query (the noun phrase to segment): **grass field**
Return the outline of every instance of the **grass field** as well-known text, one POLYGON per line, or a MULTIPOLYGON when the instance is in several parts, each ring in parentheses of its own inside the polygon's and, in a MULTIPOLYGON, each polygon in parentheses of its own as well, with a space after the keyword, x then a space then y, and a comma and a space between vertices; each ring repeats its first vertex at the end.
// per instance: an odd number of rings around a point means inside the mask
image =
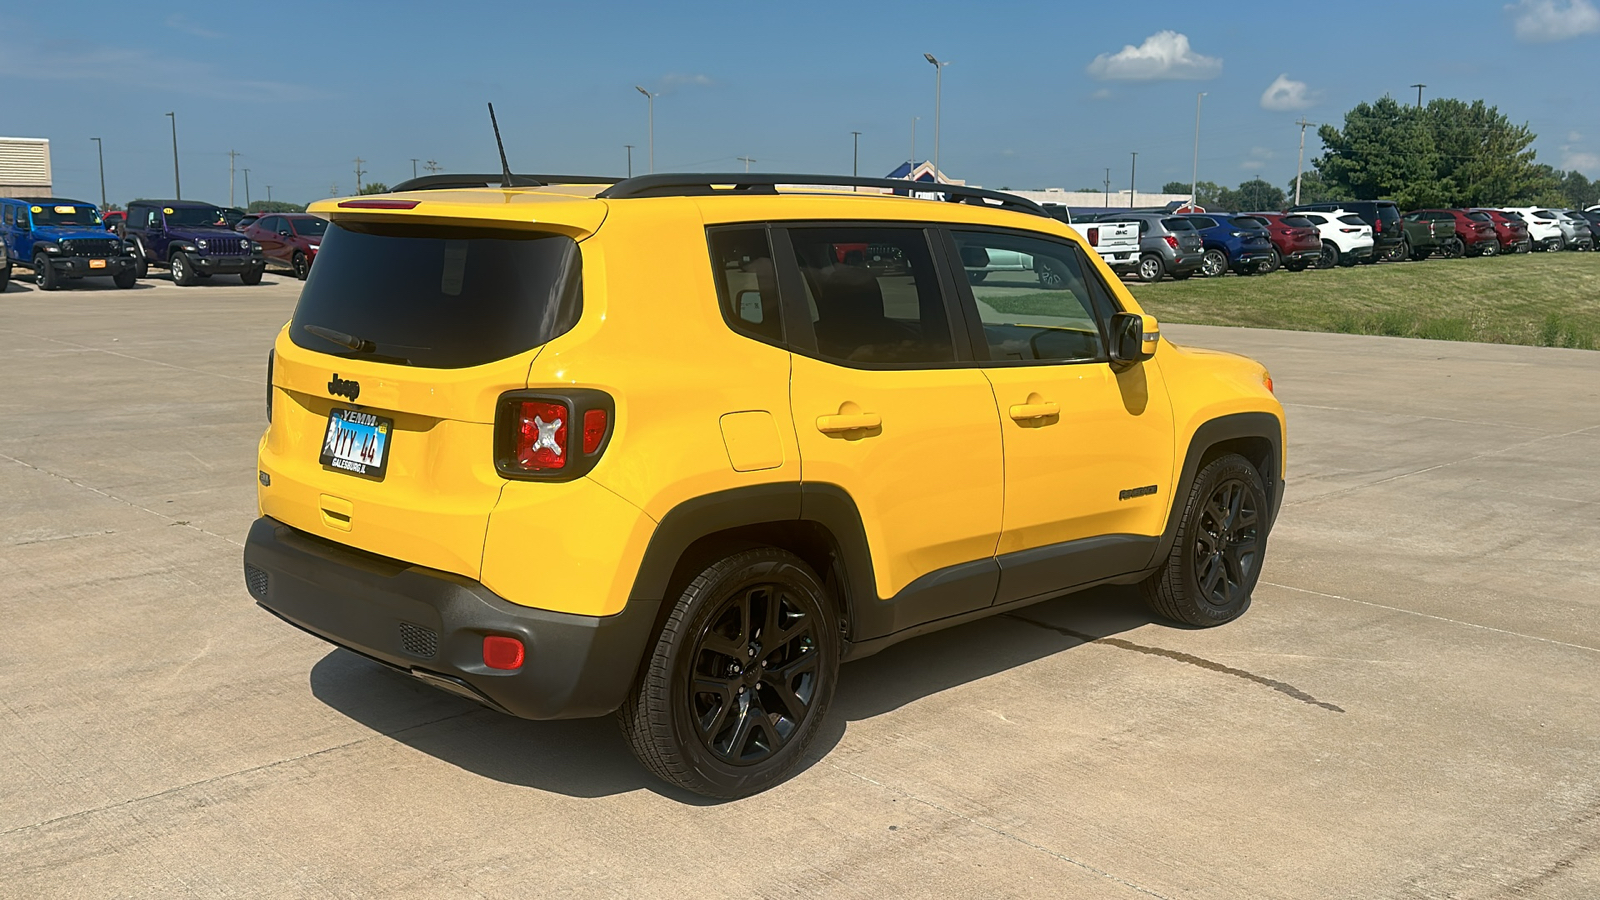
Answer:
POLYGON ((1147 285, 1127 282, 1142 307, 1162 321, 1578 348, 1600 350, 1600 253, 1563 252, 1469 259, 1393 263, 1293 273, 1282 271, 1266 276, 1198 278, 1147 285))

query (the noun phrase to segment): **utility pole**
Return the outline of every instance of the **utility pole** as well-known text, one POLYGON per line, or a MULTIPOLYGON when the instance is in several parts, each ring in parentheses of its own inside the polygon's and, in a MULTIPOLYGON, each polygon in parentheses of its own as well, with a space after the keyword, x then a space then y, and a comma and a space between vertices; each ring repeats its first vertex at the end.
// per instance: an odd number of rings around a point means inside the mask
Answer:
POLYGON ((1130 175, 1130 197, 1129 208, 1135 207, 1136 185, 1136 172, 1137 152, 1132 152, 1132 167, 1130 175))
POLYGON ((331 183, 330 186, 330 191, 329 196, 332 197, 338 196, 338 188, 337 183, 331 183))
POLYGON ((101 138, 94 137, 90 139, 97 143, 97 149, 99 153, 99 168, 102 199, 101 208, 102 214, 105 210, 107 205, 104 176, 103 155, 103 143, 101 138))
POLYGON ((266 187, 268 196, 266 201, 270 204, 272 202, 271 197, 271 193, 272 187, 269 183, 266 187))
POLYGON ((442 167, 434 159, 430 159, 425 162, 423 167, 427 169, 432 174, 437 173, 442 167))
POLYGON ((181 182, 179 173, 178 150, 175 122, 175 112, 169 112, 164 114, 171 119, 172 129, 173 158, 174 166, 175 194, 175 199, 181 200, 181 182))
POLYGON ((629 144, 624 144, 627 152, 627 174, 630 179, 632 176, 632 171, 631 152, 635 145, 629 144))
POLYGON ((1410 85, 1410 87, 1416 88, 1418 93, 1417 106, 1420 110, 1422 106, 1422 97, 1423 89, 1428 85, 1420 83, 1410 85))
POLYGON ((364 173, 362 166, 365 160, 359 157, 354 159, 355 167, 355 172, 357 184, 357 194, 360 194, 362 190, 362 177, 364 173))
POLYGON ((735 158, 738 160, 744 162, 745 166, 745 171, 747 174, 750 170, 750 164, 756 161, 755 159, 745 156, 735 158))
POLYGON ((853 156, 852 177, 858 177, 859 155, 859 137, 862 132, 856 131, 852 131, 853 139, 853 156))
POLYGON ((1104 182, 1105 188, 1105 206, 1109 209, 1109 188, 1111 181, 1109 173, 1110 173, 1110 167, 1105 167, 1105 178, 1104 182))
POLYGON ((243 168, 246 197, 246 210, 248 210, 251 201, 250 198, 249 177, 250 169, 248 168, 243 168))
POLYGON ((1190 202, 1191 212, 1197 205, 1198 143, 1199 145, 1201 103, 1207 92, 1198 92, 1194 146, 1194 160, 1192 173, 1191 196, 1190 202))
POLYGON ((413 179, 417 178, 417 167, 419 160, 416 158, 411 158, 410 160, 413 165, 413 179))
POLYGON ((230 149, 227 153, 230 159, 230 184, 229 207, 235 207, 235 161, 237 156, 241 155, 237 151, 230 149))
POLYGON ((1305 137, 1305 129, 1310 123, 1303 118, 1296 123, 1300 126, 1300 141, 1295 184, 1295 205, 1301 205, 1301 184, 1303 169, 1303 161, 1305 137))

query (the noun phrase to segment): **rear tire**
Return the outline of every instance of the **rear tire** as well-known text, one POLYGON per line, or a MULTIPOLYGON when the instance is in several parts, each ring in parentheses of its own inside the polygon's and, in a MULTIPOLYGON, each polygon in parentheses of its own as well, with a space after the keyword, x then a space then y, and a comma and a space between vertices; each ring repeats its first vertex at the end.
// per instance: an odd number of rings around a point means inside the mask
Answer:
POLYGON ((1482 249, 1479 254, 1486 257, 1498 256, 1500 253, 1500 246, 1498 240, 1482 244, 1482 249))
POLYGON ((1162 568, 1141 584, 1148 604, 1159 615, 1194 626, 1209 627, 1235 620, 1246 611, 1259 576, 1267 537, 1267 497, 1260 474, 1244 457, 1229 453, 1211 462, 1198 474, 1186 500, 1174 544, 1162 568))
POLYGON ((1451 238, 1442 245, 1441 250, 1443 257, 1450 259, 1458 259, 1463 257, 1465 253, 1465 246, 1463 241, 1459 238, 1451 238))
POLYGON ((12 268, 9 263, 0 270, 0 292, 4 292, 8 287, 12 272, 12 268))
POLYGON ((1147 283, 1159 282, 1165 273, 1164 263, 1160 255, 1149 253, 1141 256, 1136 272, 1137 277, 1140 282, 1147 283))
POLYGON ((679 594, 632 691, 617 713, 622 730, 637 759, 660 779, 691 791, 720 799, 735 799, 757 793, 782 781, 800 764, 825 715, 837 681, 840 643, 826 588, 807 564, 789 552, 773 548, 757 548, 733 553, 707 567, 679 594))
POLYGON ((1332 241, 1323 241, 1322 254, 1317 264, 1318 269, 1332 269, 1341 262, 1341 258, 1339 249, 1332 241))
POLYGON ((176 286, 191 286, 197 283, 198 278, 188 254, 180 251, 173 254, 170 262, 172 279, 176 286))
POLYGON ((41 291, 56 291, 60 285, 60 278, 48 256, 42 252, 35 255, 33 261, 36 284, 41 291))
POLYGON ((1386 259, 1392 262, 1399 262, 1413 257, 1413 252, 1408 239, 1404 239, 1398 244, 1389 250, 1386 259))
MULTIPOLYGON (((987 272, 980 271, 974 272, 970 270, 967 274, 971 284, 978 284, 983 283, 987 276, 987 272)), ((298 278, 302 278, 306 277, 299 274, 300 270, 296 265, 296 274, 298 278)), ((303 259, 303 254, 296 254, 295 260, 303 259)), ((307 266, 307 276, 309 268, 307 266)))
POLYGON ((1271 255, 1266 262, 1259 264, 1258 271, 1261 274, 1270 274, 1275 272, 1283 266, 1283 259, 1280 252, 1275 248, 1271 251, 1271 255))

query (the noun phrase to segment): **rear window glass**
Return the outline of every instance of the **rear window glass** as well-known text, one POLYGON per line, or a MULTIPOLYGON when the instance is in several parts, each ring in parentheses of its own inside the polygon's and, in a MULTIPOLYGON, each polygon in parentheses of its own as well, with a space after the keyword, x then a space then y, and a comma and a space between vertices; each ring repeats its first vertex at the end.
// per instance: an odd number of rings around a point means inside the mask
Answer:
POLYGON ((1193 223, 1186 219, 1178 218, 1169 218, 1162 220, 1163 225, 1169 230, 1174 231, 1191 231, 1195 230, 1193 223))
POLYGON ((1380 220, 1387 222, 1398 221, 1400 217, 1398 210, 1395 206, 1384 204, 1377 205, 1377 215, 1380 220))
POLYGON ((1349 214, 1338 217, 1339 221, 1347 225, 1358 226, 1368 224, 1359 215, 1353 214, 1349 214))
POLYGON ((1492 222, 1493 220, 1489 214, 1484 212, 1470 212, 1465 215, 1471 219, 1478 221, 1492 222))
POLYGON ((581 310, 581 258, 576 242, 567 236, 535 232, 403 224, 356 223, 329 226, 291 322, 290 339, 305 349, 341 356, 432 368, 463 368, 506 358, 544 343, 573 327, 581 310))
POLYGON ((299 219, 290 219, 293 229, 299 236, 310 237, 317 237, 325 234, 329 223, 319 218, 301 218, 299 219))
POLYGON ((1291 227, 1314 227, 1314 223, 1308 218, 1301 216, 1286 216, 1280 221, 1284 226, 1291 227))
POLYGON ((1264 230, 1268 229, 1268 223, 1264 220, 1260 218, 1249 216, 1239 216, 1232 220, 1235 224, 1249 229, 1264 230))

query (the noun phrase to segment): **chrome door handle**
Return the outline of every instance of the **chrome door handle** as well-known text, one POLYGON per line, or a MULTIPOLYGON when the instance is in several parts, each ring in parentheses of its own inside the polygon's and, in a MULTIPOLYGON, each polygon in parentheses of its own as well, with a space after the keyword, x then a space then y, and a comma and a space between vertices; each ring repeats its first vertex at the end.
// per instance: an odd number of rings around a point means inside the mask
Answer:
POLYGON ((1009 409, 1009 416, 1016 421, 1029 421, 1054 417, 1059 415, 1059 405, 1053 401, 1046 401, 1041 403, 1012 405, 1009 409))
POLYGON ((881 427, 881 419, 879 415, 874 413, 860 413, 858 414, 840 414, 819 416, 816 421, 816 426, 819 431, 825 434, 830 434, 873 429, 881 427))

